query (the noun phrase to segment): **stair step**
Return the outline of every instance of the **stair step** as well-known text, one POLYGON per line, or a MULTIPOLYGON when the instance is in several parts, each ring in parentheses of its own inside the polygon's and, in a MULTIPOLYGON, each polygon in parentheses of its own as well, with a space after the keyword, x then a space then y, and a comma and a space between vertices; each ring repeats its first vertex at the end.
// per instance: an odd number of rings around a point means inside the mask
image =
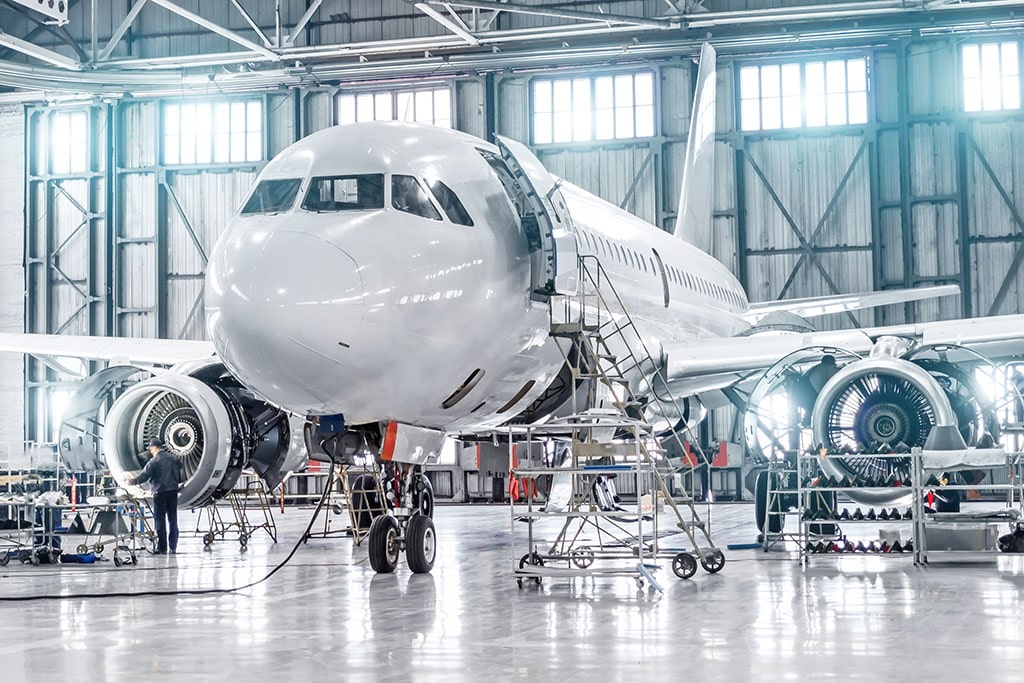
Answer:
POLYGON ((598 325, 588 325, 580 323, 552 323, 550 327, 550 334, 553 336, 573 336, 588 332, 594 332, 598 330, 598 325))

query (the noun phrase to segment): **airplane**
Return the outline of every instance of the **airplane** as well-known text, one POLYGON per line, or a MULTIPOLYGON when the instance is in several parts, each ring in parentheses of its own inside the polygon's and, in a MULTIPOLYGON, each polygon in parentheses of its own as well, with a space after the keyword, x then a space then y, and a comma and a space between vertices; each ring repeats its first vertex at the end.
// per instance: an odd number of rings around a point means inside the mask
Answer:
MULTIPOLYGON (((181 507, 195 507, 227 493, 244 467, 251 467, 273 486, 310 456, 333 458, 365 452, 383 461, 387 472, 382 510, 370 527, 369 557, 375 571, 394 572, 403 549, 412 572, 430 572, 437 550, 429 483, 421 468, 449 436, 497 430, 511 421, 543 421, 565 405, 565 392, 549 391, 564 376, 565 358, 551 332, 552 308, 580 289, 579 258, 596 259, 620 295, 645 346, 656 350, 654 371, 678 399, 676 416, 692 428, 732 388, 797 353, 803 359, 843 350, 846 360, 820 392, 812 418, 817 441, 850 440, 851 428, 832 424, 835 402, 843 400, 858 429, 921 446, 930 425, 961 426, 944 387, 959 363, 923 364, 918 360, 956 348, 1005 357, 1021 352, 1022 315, 822 332, 772 324, 781 314, 787 321, 956 294, 950 285, 751 304, 738 278, 704 250, 711 236, 715 84, 715 50, 702 47, 677 220, 665 231, 549 173, 528 147, 504 137, 491 143, 455 130, 402 122, 367 122, 325 129, 292 144, 268 163, 211 252, 205 282, 207 342, 17 334, 0 335, 0 349, 54 359, 70 357, 110 362, 72 396, 61 431, 60 453, 70 463, 108 468, 121 485, 141 495, 126 479, 144 464, 139 452, 155 436, 182 460, 187 477, 179 497, 181 507)), ((838 461, 836 477, 856 471, 852 457, 848 466, 838 461)), ((651 373, 651 368, 633 367, 627 373, 651 373)))

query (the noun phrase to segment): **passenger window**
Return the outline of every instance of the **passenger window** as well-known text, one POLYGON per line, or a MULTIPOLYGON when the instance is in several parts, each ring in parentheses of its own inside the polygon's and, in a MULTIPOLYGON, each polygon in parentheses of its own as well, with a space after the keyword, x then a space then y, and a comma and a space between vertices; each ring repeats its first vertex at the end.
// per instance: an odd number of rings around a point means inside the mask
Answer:
POLYGON ((384 205, 384 174, 368 174, 364 175, 321 177, 314 178, 311 182, 309 189, 302 204, 302 208, 309 211, 326 212, 356 210, 383 209, 384 205))
POLYGON ((437 201, 440 205, 451 222, 460 225, 469 226, 473 226, 474 224, 465 208, 457 196, 449 187, 439 180, 428 183, 431 191, 437 201))
POLYGON ((301 183, 301 179, 276 179, 260 181, 240 212, 242 215, 265 214, 286 211, 293 206, 301 183))
POLYGON ((433 220, 441 221, 441 217, 437 210, 430 201, 428 195, 415 177, 397 174, 392 176, 391 199, 392 206, 397 210, 433 220))

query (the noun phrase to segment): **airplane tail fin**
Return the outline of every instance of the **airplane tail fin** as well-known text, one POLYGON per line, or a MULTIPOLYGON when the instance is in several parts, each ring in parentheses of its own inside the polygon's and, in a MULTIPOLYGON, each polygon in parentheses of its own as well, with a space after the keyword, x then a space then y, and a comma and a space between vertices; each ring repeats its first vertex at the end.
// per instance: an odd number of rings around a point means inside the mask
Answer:
POLYGON ((714 185, 714 165, 716 114, 716 53, 710 44, 706 43, 702 46, 693 104, 678 208, 673 233, 707 252, 711 248, 712 238, 714 185))

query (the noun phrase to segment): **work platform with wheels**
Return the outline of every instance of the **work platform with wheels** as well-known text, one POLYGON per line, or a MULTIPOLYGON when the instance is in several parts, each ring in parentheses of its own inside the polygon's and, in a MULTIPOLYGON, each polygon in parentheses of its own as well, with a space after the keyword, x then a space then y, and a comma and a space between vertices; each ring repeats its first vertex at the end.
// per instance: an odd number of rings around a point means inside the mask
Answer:
POLYGON ((693 483, 695 468, 706 466, 707 457, 689 464, 669 462, 661 441, 674 440, 678 453, 687 451, 678 432, 687 430, 685 418, 617 292, 596 257, 584 256, 578 258, 579 293, 562 297, 561 306, 552 303, 551 333, 571 370, 571 415, 538 426, 508 427, 510 474, 526 495, 523 504, 511 497, 513 575, 521 587, 527 582, 541 583, 544 578, 624 576, 659 588, 655 575, 659 561, 670 561, 673 572, 681 579, 693 576, 701 565, 711 574, 723 569, 726 557, 713 543, 709 529, 710 507, 702 518, 698 512, 693 494, 669 484, 685 472, 693 483), (624 508, 614 493, 614 479, 628 476, 635 484, 636 506, 624 508), (543 506, 537 499, 537 481, 547 483, 550 489, 543 506), (526 524, 525 548, 517 546, 517 528, 526 524), (646 418, 649 414, 663 424, 659 427, 646 418), (661 525, 661 509, 671 523, 661 525))

